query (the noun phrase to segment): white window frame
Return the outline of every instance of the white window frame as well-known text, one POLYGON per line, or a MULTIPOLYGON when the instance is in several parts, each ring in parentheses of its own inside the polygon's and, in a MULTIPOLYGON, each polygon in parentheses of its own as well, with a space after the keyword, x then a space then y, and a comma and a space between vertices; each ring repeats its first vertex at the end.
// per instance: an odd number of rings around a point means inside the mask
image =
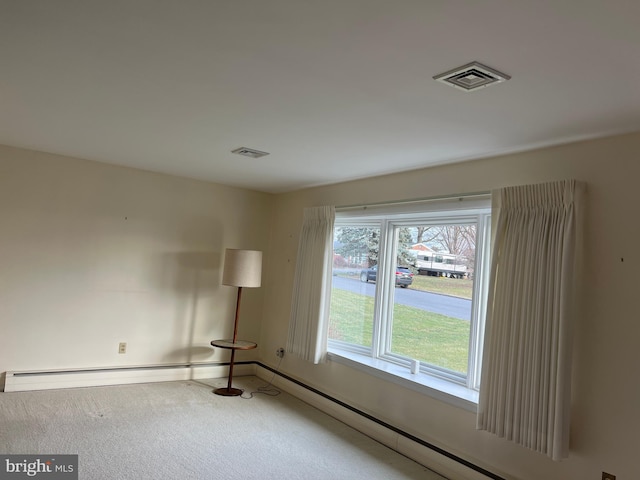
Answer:
POLYGON ((336 210, 335 227, 345 226, 380 227, 379 259, 374 308, 373 339, 371 348, 330 339, 328 341, 329 359, 349 365, 375 375, 472 410, 476 407, 479 389, 486 306, 489 265, 491 220, 490 196, 486 195, 405 203, 375 207, 359 207, 336 210), (438 225, 447 224, 475 223, 477 227, 476 240, 476 257, 471 316, 470 340, 467 375, 458 374, 444 369, 422 363, 417 374, 411 374, 411 359, 389 352, 392 325, 389 320, 394 304, 393 298, 396 287, 389 270, 396 267, 394 234, 403 226, 425 225, 430 223, 438 225))

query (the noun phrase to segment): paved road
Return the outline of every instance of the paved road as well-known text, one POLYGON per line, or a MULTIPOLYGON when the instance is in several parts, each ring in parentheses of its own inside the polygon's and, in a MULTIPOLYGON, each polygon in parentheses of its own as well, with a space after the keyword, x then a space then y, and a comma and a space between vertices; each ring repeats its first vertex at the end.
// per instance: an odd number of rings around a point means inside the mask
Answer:
MULTIPOLYGON (((395 303, 409 306, 444 315, 469 321, 471 313, 471 301, 466 299, 437 294, 404 288, 397 287, 395 290, 395 303)), ((375 283, 365 283, 355 279, 333 276, 333 287, 365 295, 374 296, 375 287, 375 283)))

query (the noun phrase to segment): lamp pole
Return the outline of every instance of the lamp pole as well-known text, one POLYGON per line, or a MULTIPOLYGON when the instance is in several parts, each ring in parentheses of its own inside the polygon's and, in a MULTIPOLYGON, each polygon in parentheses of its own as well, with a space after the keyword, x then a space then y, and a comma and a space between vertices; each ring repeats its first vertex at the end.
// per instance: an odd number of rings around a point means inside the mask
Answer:
MULTIPOLYGON (((239 313, 240 303, 242 291, 242 286, 238 287, 236 307, 234 325, 233 340, 233 344, 236 344, 237 340, 237 334, 239 313)), ((231 349, 231 353, 230 362, 228 383, 227 390, 232 392, 232 380, 234 363, 235 353, 236 349, 231 349)))

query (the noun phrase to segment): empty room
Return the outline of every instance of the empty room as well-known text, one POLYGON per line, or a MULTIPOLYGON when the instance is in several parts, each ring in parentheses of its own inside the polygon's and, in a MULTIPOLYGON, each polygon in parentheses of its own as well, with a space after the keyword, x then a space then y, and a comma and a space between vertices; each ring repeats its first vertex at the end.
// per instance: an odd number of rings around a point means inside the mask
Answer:
POLYGON ((629 480, 640 478, 637 461, 640 385, 626 374, 640 370, 635 354, 640 328, 633 304, 638 289, 637 202, 632 198, 640 180, 640 3, 624 0, 596 1, 274 0, 94 0, 0 0, 0 478, 141 479, 306 478, 310 479, 629 480))

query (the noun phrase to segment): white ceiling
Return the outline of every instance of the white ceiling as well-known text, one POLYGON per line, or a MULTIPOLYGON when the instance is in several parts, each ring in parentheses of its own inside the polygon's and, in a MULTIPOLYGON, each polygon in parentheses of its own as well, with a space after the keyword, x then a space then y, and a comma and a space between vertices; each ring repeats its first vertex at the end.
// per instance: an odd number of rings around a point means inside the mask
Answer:
POLYGON ((266 191, 277 192, 446 163, 640 129, 640 0, 38 0, 0 0, 0 143, 266 191), (513 76, 511 80, 470 94, 432 80, 433 76, 475 60, 513 76), (257 160, 229 153, 242 145, 271 153, 257 160))

